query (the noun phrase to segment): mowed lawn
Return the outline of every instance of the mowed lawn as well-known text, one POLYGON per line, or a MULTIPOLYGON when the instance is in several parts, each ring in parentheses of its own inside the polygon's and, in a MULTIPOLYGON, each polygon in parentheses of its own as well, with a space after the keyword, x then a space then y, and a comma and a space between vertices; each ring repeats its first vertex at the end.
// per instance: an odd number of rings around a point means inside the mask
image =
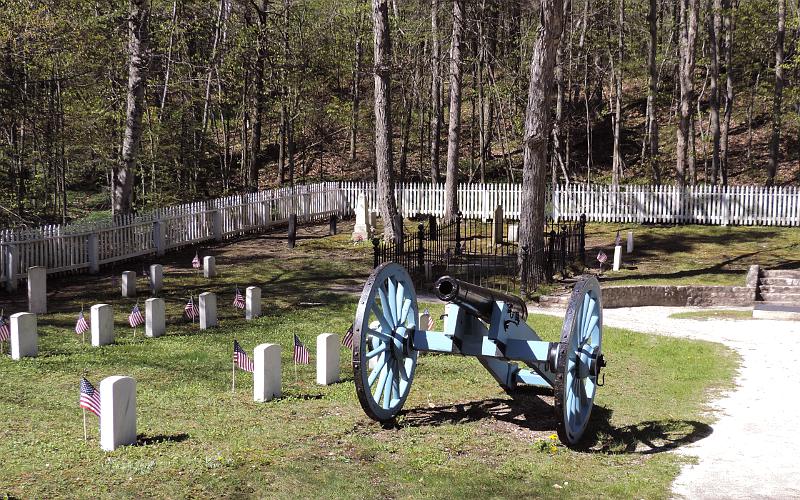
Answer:
POLYGON ((602 280, 605 285, 727 285, 744 286, 745 277, 750 265, 757 264, 767 269, 800 269, 800 229, 793 227, 708 226, 696 225, 677 226, 661 225, 609 224, 588 224, 586 229, 587 265, 596 272, 598 268, 597 255, 601 248, 608 256, 609 260, 604 269, 608 271, 613 258, 616 231, 620 232, 623 249, 622 268, 619 272, 605 272, 602 280), (627 231, 634 231, 634 252, 630 254, 625 253, 627 231))
MULTIPOLYGON (((50 314, 40 316, 40 357, 16 362, 0 356, 0 497, 179 497, 188 496, 401 498, 405 497, 480 498, 498 496, 582 498, 613 497, 661 498, 669 496, 669 486, 685 459, 667 451, 710 434, 706 403, 715 392, 730 386, 737 363, 734 353, 722 345, 605 329, 604 346, 609 365, 596 402, 587 449, 570 451, 551 438, 555 431, 551 395, 523 389, 511 399, 473 358, 422 355, 406 407, 394 426, 382 426, 368 419, 360 408, 354 389, 348 349, 341 348, 342 382, 328 387, 316 386, 313 366, 316 334, 325 332, 344 333, 354 317, 356 298, 349 290, 364 281, 369 271, 369 247, 347 243, 347 235, 325 239, 320 232, 308 231, 291 252, 276 238, 262 237, 200 252, 216 254, 220 277, 208 282, 189 268, 193 250, 165 258, 168 334, 158 339, 133 338, 125 318, 136 300, 120 298, 110 275, 51 279, 50 314), (82 414, 77 404, 79 379, 85 369, 94 384, 109 375, 128 375, 136 378, 139 444, 107 453, 99 450, 97 418, 89 414, 89 442, 83 440, 82 414), (283 398, 260 405, 252 401, 252 375, 237 371, 235 393, 231 392, 231 346, 234 336, 249 353, 258 343, 271 342, 282 345, 283 398), (117 344, 100 348, 85 346, 72 330, 78 309, 103 300, 115 306, 117 344), (217 291, 221 318, 219 328, 203 331, 179 317, 190 292, 217 291), (249 323, 231 305, 234 286, 262 285, 265 316, 249 323), (311 349, 312 364, 295 367, 290 354, 294 333, 311 349)), ((532 315, 528 321, 545 339, 557 340, 561 319, 532 315)), ((443 305, 423 303, 438 317, 443 305)), ((17 303, 2 298, 3 307, 20 307, 17 303)), ((140 271, 142 262, 127 267, 140 271)))

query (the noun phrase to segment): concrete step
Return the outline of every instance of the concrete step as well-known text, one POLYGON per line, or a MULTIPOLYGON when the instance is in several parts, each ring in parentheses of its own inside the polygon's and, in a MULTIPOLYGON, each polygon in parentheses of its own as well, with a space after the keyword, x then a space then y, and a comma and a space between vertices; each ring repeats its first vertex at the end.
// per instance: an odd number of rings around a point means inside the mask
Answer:
POLYGON ((759 279, 759 285, 776 286, 800 286, 800 278, 778 277, 767 277, 759 279))
POLYGON ((800 279, 800 270, 761 270, 761 276, 765 278, 785 278, 800 279))
POLYGON ((800 304, 774 304, 757 302, 753 308, 753 318, 760 319, 796 320, 800 320, 800 304))
POLYGON ((800 294, 800 285, 760 285, 758 290, 762 293, 779 293, 800 294))
POLYGON ((775 303, 781 303, 796 304, 800 305, 800 293, 775 293, 765 292, 761 291, 760 295, 764 302, 775 303))

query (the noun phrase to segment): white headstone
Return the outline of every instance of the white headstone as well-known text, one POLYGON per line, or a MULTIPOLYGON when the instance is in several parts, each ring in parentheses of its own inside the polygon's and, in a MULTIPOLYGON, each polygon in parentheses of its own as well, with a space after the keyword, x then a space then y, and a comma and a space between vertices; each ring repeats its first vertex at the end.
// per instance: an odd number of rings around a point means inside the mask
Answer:
POLYGON ((503 244, 503 230, 504 216, 502 206, 498 205, 494 211, 493 216, 493 244, 498 245, 503 244))
POLYGON ((216 295, 211 292, 204 292, 199 295, 200 330, 207 329, 217 325, 217 304, 216 295))
POLYGON ((317 374, 317 383, 321 385, 329 385, 339 380, 339 366, 340 356, 339 341, 337 335, 330 333, 324 333, 317 336, 316 364, 317 374))
POLYGON ((111 376, 102 380, 99 385, 101 414, 100 423, 100 436, 101 448, 106 451, 112 451, 121 446, 134 444, 136 440, 136 383, 133 378, 124 376, 111 376))
POLYGON ((126 271, 122 273, 121 282, 121 286, 122 296, 127 298, 136 297, 136 273, 133 271, 126 271))
POLYGON ((514 223, 516 224, 508 224, 508 241, 511 242, 517 242, 518 240, 518 224, 514 223))
POLYGON ((418 329, 423 330, 428 330, 428 325, 430 318, 430 314, 421 313, 419 317, 418 329))
POLYGON ((251 320, 261 316, 261 290, 259 287, 251 286, 246 288, 246 303, 245 316, 246 320, 251 320))
POLYGON ((628 231, 627 236, 627 253, 632 253, 634 248, 633 237, 633 231, 628 231))
POLYGON ((162 265, 158 264, 152 264, 150 267, 150 285, 152 293, 158 293, 162 289, 163 285, 163 269, 162 265))
POLYGON ((37 314, 47 314, 47 276, 45 267, 36 266, 28 268, 28 288, 29 312, 37 314))
POLYGON ((145 301, 145 318, 146 324, 145 335, 148 337, 157 337, 162 336, 165 332, 165 301, 161 298, 150 298, 145 301))
POLYGON ((215 257, 211 256, 205 256, 203 260, 203 270, 205 278, 212 278, 217 276, 215 261, 215 257))
POLYGON ((10 323, 11 335, 10 339, 12 359, 18 360, 24 357, 36 357, 38 353, 38 343, 37 320, 36 314, 28 312, 22 312, 10 315, 10 323))
POLYGON ((259 344, 254 350, 253 395, 255 402, 263 402, 268 401, 281 395, 281 369, 280 346, 277 344, 259 344))
POLYGON ((114 328, 113 309, 111 305, 107 304, 98 304, 92 306, 90 310, 91 342, 93 346, 102 346, 114 343, 114 328))
POLYGON ((352 236, 352 240, 364 240, 368 239, 370 231, 368 216, 368 202, 363 192, 359 194, 357 204, 355 210, 356 220, 352 236))
POLYGON ((615 248, 613 266, 613 271, 619 271, 621 264, 622 246, 620 245, 616 245, 615 248))

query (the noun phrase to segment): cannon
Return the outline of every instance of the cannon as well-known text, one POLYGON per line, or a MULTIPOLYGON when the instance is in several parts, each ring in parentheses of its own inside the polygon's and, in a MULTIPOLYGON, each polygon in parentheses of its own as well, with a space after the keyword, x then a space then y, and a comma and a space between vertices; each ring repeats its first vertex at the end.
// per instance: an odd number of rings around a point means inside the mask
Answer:
POLYGON ((398 263, 388 262, 376 268, 366 282, 358 303, 353 330, 353 358, 354 382, 360 404, 370 418, 381 422, 392 421, 403 407, 413 382, 419 351, 475 356, 506 392, 511 393, 519 386, 535 386, 553 390, 558 436, 565 445, 578 445, 587 427, 597 389, 602 384, 600 373, 605 364, 601 346, 602 336, 602 315, 601 292, 596 277, 584 276, 577 281, 570 297, 559 342, 545 342, 525 323, 528 308, 521 298, 482 287, 447 276, 441 278, 433 285, 437 297, 446 302, 442 331, 427 331, 425 325, 419 325, 419 311, 413 283, 407 271, 398 263))

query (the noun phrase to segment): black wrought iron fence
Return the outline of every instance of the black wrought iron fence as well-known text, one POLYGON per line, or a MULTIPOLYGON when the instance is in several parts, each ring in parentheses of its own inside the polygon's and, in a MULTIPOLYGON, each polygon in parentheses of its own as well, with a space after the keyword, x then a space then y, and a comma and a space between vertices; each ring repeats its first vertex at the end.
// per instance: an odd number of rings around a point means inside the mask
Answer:
POLYGON ((510 220, 496 221, 489 220, 463 219, 460 214, 455 221, 442 225, 433 217, 429 217, 419 224, 414 234, 405 234, 400 242, 385 243, 373 238, 375 268, 383 262, 392 261, 402 264, 418 280, 431 281, 447 274, 485 286, 528 294, 534 293, 542 282, 552 280, 556 274, 567 275, 573 265, 585 262, 585 216, 575 222, 562 222, 548 221, 544 230, 544 245, 538 249, 519 248, 517 240, 518 222, 510 220))

